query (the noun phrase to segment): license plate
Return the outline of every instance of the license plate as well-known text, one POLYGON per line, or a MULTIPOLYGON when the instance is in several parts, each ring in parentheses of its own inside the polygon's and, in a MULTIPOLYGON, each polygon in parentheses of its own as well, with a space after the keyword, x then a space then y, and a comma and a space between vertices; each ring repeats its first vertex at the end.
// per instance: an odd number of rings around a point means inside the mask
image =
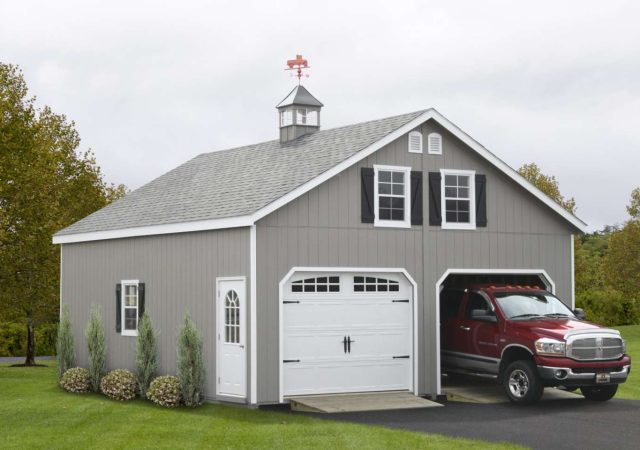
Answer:
POLYGON ((597 373, 596 376, 596 383, 609 383, 610 381, 610 374, 608 373, 597 373))

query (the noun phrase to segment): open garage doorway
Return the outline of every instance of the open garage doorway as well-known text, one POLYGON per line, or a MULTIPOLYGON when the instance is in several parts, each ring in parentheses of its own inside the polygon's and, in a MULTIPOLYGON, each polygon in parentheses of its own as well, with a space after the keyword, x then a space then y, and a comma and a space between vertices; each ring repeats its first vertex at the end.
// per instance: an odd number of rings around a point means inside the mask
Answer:
MULTIPOLYGON (((436 284, 436 296, 438 311, 438 365, 440 372, 438 391, 442 395, 442 382, 449 386, 453 378, 460 378, 448 373, 443 378, 443 357, 450 359, 465 358, 465 367, 469 366, 469 359, 478 366, 471 372, 491 374, 498 367, 500 355, 491 355, 492 357, 478 357, 472 352, 463 352, 447 350, 442 348, 443 340, 452 338, 443 334, 447 332, 443 324, 450 322, 451 318, 462 313, 461 308, 465 291, 469 286, 481 284, 537 287, 555 293, 555 283, 543 269, 448 269, 440 278, 436 284)), ((467 327, 459 326, 466 331, 467 327)), ((482 383, 476 385, 481 388, 482 383)))

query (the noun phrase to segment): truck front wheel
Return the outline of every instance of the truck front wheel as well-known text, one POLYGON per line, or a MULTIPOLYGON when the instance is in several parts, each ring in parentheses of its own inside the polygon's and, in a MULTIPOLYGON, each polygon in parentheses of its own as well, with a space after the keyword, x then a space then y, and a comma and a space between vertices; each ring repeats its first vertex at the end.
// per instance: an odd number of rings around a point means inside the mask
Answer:
POLYGON ((517 360, 508 365, 503 376, 505 392, 507 396, 512 403, 524 405, 537 402, 542 396, 544 387, 540 379, 535 366, 532 361, 526 360, 517 360))
POLYGON ((618 389, 618 385, 607 385, 603 386, 585 386, 580 388, 582 393, 587 400, 596 401, 607 401, 614 397, 618 389))

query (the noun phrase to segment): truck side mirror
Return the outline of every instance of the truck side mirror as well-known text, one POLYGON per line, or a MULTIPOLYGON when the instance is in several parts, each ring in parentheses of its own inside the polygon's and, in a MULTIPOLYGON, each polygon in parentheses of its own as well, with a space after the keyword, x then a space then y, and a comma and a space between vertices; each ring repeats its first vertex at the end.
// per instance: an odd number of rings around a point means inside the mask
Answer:
POLYGON ((575 308, 573 312, 574 312, 574 314, 578 320, 584 320, 585 318, 585 313, 583 309, 581 308, 575 308))

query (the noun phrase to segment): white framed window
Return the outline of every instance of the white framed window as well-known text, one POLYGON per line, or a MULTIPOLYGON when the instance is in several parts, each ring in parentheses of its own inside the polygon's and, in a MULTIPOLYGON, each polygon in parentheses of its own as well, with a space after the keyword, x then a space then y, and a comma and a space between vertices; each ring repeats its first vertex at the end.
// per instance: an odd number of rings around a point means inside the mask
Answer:
POLYGON ((466 170, 453 170, 441 169, 441 193, 442 229, 476 229, 475 198, 475 172, 466 170))
POLYGON ((411 131, 408 136, 408 151, 411 153, 423 153, 423 140, 422 133, 415 131, 411 131))
POLYGON ((374 209, 375 213, 374 226, 409 228, 411 215, 410 212, 410 177, 411 167, 406 167, 388 166, 374 165, 374 209))
POLYGON ((293 124, 293 114, 292 110, 288 109, 286 110, 281 110, 280 113, 280 125, 281 127, 291 125, 293 124))
POLYGON ((240 299, 235 290, 229 290, 225 297, 225 316, 224 320, 225 336, 225 343, 240 344, 240 299))
POLYGON ((428 154, 442 154, 442 136, 438 133, 431 133, 427 136, 428 148, 428 154))
POLYGON ((121 294, 122 295, 121 302, 122 311, 121 312, 121 334, 124 336, 138 336, 139 302, 139 280, 123 280, 121 283, 122 287, 121 294))

